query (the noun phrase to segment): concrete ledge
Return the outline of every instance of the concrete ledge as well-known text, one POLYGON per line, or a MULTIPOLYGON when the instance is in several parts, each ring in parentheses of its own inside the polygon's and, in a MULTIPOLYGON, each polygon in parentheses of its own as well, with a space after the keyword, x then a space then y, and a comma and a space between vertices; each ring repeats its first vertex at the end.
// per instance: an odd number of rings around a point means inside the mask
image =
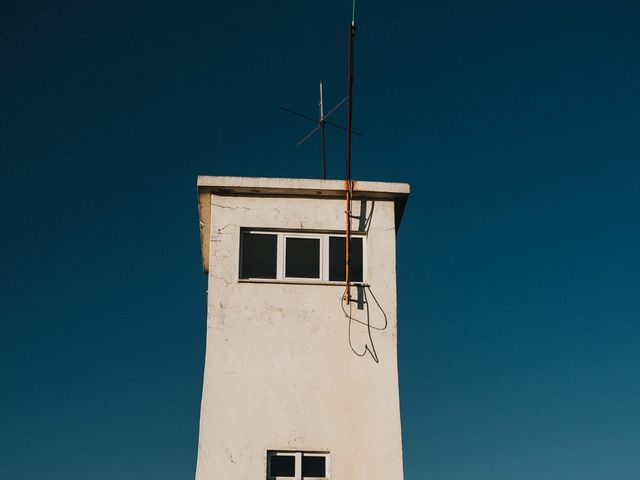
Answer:
MULTIPOLYGON (((344 180, 328 180, 284 178, 206 176, 199 176, 197 180, 198 190, 221 194, 237 194, 241 193, 314 196, 318 195, 343 197, 346 188, 344 180)), ((410 195, 410 186, 405 183, 377 182, 365 181, 354 181, 354 198, 358 195, 377 196, 387 198, 393 198, 410 195)))

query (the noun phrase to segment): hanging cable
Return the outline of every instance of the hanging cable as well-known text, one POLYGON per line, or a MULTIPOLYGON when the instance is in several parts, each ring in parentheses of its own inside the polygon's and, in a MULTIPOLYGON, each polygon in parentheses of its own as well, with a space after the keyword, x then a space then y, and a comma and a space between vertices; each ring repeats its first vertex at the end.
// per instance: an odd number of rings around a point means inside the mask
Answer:
POLYGON ((388 323, 388 318, 377 299, 371 290, 370 285, 363 285, 362 291, 363 293, 363 301, 365 308, 366 322, 353 317, 352 306, 353 302, 349 303, 348 312, 345 303, 345 297, 341 296, 341 307, 344 314, 349 320, 348 327, 348 342, 351 349, 354 354, 360 357, 364 357, 368 352, 376 363, 379 363, 379 359, 373 338, 372 330, 381 331, 386 330, 388 323), (353 345, 352 338, 352 325, 354 322, 367 327, 368 342, 365 346, 362 352, 357 351, 353 345), (369 295, 372 298, 382 314, 384 321, 383 326, 376 326, 371 324, 371 314, 369 302, 369 295))

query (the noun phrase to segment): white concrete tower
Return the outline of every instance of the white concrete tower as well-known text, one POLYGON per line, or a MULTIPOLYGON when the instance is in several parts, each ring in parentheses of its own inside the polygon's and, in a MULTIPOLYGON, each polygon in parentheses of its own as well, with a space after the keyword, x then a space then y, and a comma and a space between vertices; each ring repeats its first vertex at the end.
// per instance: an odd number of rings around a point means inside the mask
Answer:
POLYGON ((203 268, 208 274, 207 340, 196 478, 202 480, 316 479, 347 480, 402 480, 403 472, 397 365, 397 343, 395 237, 409 193, 409 184, 354 181, 351 226, 351 303, 345 303, 345 181, 202 176, 197 179, 203 268))

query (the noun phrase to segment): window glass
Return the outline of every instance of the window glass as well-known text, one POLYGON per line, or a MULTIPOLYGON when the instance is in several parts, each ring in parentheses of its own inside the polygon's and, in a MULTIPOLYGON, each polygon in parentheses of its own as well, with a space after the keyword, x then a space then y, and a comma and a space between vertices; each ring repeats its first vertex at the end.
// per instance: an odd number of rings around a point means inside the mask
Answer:
POLYGON ((326 475, 325 456, 314 456, 304 455, 302 458, 302 478, 313 477, 325 477, 326 475))
MULTIPOLYGON (((329 281, 346 281, 345 277, 346 237, 337 237, 331 236, 329 239, 329 281)), ((350 281, 355 282, 363 282, 363 241, 361 237, 351 237, 350 266, 350 281)))
POLYGON ((320 238, 297 238, 287 237, 286 242, 285 277, 308 278, 320 278, 320 238))
POLYGON ((269 476, 274 477, 295 477, 295 456, 291 455, 270 455, 270 472, 269 476))
POLYGON ((242 237, 241 278, 245 279, 250 278, 254 278, 275 279, 277 275, 277 235, 273 234, 243 233, 242 237))

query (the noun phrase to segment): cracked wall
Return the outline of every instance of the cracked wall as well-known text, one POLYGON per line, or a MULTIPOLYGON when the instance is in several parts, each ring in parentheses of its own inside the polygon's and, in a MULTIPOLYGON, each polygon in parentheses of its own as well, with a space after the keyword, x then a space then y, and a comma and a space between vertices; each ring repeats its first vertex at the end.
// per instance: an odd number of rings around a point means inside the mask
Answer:
POLYGON ((266 475, 266 450, 330 451, 333 480, 402 480, 402 458, 396 352, 396 299, 394 204, 391 200, 353 201, 353 227, 367 230, 367 265, 366 280, 377 305, 369 299, 371 325, 386 325, 384 329, 367 330, 365 311, 352 304, 351 338, 353 349, 349 345, 349 319, 344 315, 341 299, 345 287, 333 284, 311 284, 240 282, 238 278, 241 228, 341 231, 345 228, 345 204, 343 199, 212 195, 208 293, 207 344, 196 479, 202 480, 237 479, 263 479, 266 475), (359 358, 353 351, 363 351, 372 338, 380 363, 375 363, 369 354, 359 358))

